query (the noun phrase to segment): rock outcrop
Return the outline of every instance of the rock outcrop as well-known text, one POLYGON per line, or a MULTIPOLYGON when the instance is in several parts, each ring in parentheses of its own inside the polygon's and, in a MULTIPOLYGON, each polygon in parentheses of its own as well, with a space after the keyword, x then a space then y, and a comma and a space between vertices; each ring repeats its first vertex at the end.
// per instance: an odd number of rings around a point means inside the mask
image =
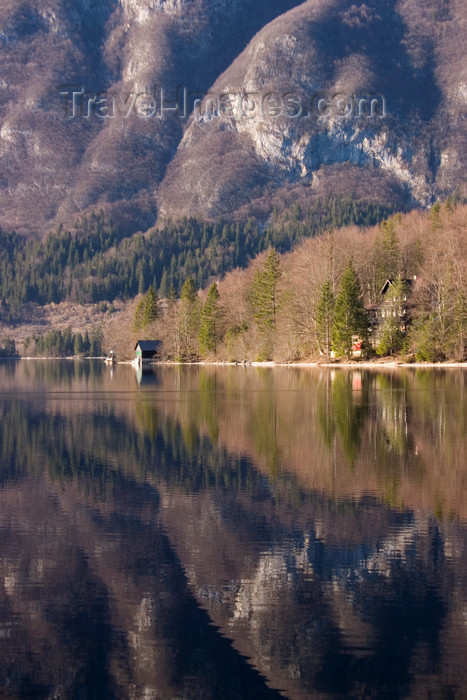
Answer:
POLYGON ((467 144, 467 9, 463 0, 365 0, 121 0, 80 0, 71 4, 61 0, 4 0, 0 9, 0 226, 30 232, 44 231, 61 222, 69 224, 82 212, 103 207, 129 231, 149 228, 159 215, 177 217, 185 214, 214 217, 258 210, 267 214, 276 195, 305 187, 305 197, 327 194, 362 194, 385 203, 426 205, 465 183, 467 144))

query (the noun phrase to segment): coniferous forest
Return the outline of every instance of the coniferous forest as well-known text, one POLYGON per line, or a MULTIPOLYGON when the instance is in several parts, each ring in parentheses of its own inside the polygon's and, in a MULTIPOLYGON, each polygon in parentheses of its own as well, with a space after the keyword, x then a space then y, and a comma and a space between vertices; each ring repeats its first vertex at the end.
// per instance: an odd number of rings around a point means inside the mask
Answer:
POLYGON ((261 226, 251 219, 243 223, 209 223, 189 218, 148 232, 123 239, 117 225, 107 220, 102 212, 78 219, 72 231, 59 228, 42 240, 26 238, 12 232, 0 231, 0 298, 2 317, 8 324, 21 320, 21 306, 28 301, 43 304, 70 300, 82 303, 127 299, 144 292, 151 286, 164 298, 172 286, 179 294, 186 278, 191 277, 199 289, 210 279, 237 267, 245 267, 257 254, 271 246, 282 252, 289 250, 298 242, 331 228, 354 224, 373 225, 389 214, 390 210, 371 203, 344 198, 319 201, 305 211, 296 205, 281 214, 274 212, 268 226, 261 226))

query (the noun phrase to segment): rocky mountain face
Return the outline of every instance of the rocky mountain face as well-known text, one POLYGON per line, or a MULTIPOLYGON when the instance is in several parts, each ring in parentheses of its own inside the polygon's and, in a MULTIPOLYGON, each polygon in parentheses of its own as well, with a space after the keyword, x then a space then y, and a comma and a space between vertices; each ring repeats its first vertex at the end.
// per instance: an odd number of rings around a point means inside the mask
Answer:
POLYGON ((0 226, 33 232, 44 231, 61 222, 68 224, 81 212, 103 207, 128 231, 149 228, 159 217, 189 215, 212 217, 251 213, 266 216, 275 202, 290 198, 308 199, 326 194, 350 194, 397 205, 426 205, 465 183, 467 144, 467 7, 464 0, 285 0, 76 0, 3 0, 0 11, 0 226))

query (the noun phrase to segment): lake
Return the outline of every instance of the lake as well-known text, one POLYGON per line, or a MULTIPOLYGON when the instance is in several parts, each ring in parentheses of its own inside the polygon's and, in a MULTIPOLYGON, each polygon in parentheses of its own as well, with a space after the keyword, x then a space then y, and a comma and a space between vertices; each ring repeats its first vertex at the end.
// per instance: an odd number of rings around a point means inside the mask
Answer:
POLYGON ((467 698, 467 372, 461 369, 388 368, 384 369, 213 367, 161 366, 143 374, 128 366, 110 367, 98 362, 24 361, 0 363, 0 698, 209 700, 371 698, 467 698))

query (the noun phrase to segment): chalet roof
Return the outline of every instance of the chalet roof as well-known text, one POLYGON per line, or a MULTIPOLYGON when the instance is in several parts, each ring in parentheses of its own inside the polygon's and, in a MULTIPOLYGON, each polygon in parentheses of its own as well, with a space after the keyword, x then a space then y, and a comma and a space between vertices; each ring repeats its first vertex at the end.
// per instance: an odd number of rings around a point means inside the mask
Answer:
POLYGON ((134 350, 136 350, 139 344, 141 351, 146 352, 156 352, 161 342, 157 340, 138 340, 135 345, 134 350))
MULTIPOLYGON (((380 294, 382 295, 386 294, 386 293, 391 285, 395 282, 395 278, 390 278, 392 279, 387 279, 382 288, 380 294)), ((414 282, 414 278, 406 279, 405 278, 401 280, 403 283, 409 287, 412 287, 414 282)))

